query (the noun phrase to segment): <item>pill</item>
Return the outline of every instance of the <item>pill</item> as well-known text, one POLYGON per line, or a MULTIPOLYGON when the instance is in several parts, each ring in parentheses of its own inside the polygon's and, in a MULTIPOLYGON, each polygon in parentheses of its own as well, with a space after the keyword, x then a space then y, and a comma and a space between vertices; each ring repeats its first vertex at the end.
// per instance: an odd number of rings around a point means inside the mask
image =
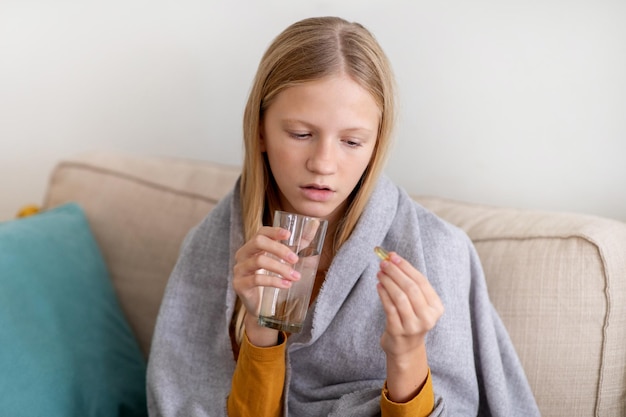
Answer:
POLYGON ((381 247, 380 246, 376 246, 374 249, 375 253, 383 260, 388 260, 389 254, 388 252, 381 247))

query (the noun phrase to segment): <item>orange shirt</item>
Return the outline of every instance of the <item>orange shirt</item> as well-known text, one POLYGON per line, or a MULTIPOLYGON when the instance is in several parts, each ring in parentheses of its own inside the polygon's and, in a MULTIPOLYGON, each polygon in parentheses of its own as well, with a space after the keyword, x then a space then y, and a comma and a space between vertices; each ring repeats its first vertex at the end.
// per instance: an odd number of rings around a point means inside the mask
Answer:
MULTIPOLYGON (((229 417, 278 417, 282 416, 282 396, 285 379, 285 361, 286 335, 282 333, 276 346, 264 348, 254 346, 249 342, 248 337, 244 335, 232 381, 231 393, 228 398, 227 407, 229 417)), ((426 382, 418 394, 412 399, 405 403, 396 403, 389 400, 387 396, 386 387, 382 389, 380 405, 382 417, 427 416, 431 413, 434 407, 434 395, 431 376, 429 371, 426 382)))

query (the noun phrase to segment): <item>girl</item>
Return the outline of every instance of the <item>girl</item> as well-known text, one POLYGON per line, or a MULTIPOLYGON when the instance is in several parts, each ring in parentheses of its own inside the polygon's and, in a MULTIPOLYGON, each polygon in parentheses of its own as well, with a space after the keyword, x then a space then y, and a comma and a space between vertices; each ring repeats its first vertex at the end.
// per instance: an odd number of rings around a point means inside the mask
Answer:
POLYGON ((394 88, 391 67, 377 42, 363 26, 335 17, 306 19, 290 26, 274 40, 261 60, 244 114, 245 157, 241 176, 234 189, 187 237, 167 287, 154 335, 148 370, 148 400, 151 416, 428 416, 527 416, 540 415, 513 347, 489 299, 479 260, 467 236, 418 205, 381 173, 390 142, 394 119, 394 88), (278 241, 287 237, 284 229, 270 227, 275 209, 328 219, 329 225, 307 318, 300 333, 288 334, 259 325, 257 315, 262 287, 288 288, 300 276, 292 270, 298 256, 278 241), (390 252, 381 262, 372 250, 379 245, 390 252), (261 270, 273 271, 281 277, 265 274, 261 270))

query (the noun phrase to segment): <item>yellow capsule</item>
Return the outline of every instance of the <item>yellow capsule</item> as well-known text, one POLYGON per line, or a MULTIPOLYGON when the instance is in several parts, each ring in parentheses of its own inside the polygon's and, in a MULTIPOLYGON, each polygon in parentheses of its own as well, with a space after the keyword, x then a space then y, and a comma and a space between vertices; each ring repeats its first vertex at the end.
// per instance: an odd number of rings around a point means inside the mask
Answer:
POLYGON ((389 256, 389 253, 381 247, 380 246, 376 246, 374 249, 375 253, 383 260, 388 260, 389 256))

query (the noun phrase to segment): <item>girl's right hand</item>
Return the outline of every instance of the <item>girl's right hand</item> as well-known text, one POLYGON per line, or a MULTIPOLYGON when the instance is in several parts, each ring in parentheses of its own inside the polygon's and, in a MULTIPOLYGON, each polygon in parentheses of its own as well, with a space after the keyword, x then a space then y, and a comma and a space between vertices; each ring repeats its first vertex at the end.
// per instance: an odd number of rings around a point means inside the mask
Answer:
POLYGON ((290 231, 279 227, 264 226, 236 252, 234 269, 233 287, 246 309, 246 329, 251 330, 247 326, 255 322, 259 311, 263 287, 290 288, 292 281, 300 279, 300 274, 292 268, 297 261, 299 257, 279 240, 288 239, 290 231))

